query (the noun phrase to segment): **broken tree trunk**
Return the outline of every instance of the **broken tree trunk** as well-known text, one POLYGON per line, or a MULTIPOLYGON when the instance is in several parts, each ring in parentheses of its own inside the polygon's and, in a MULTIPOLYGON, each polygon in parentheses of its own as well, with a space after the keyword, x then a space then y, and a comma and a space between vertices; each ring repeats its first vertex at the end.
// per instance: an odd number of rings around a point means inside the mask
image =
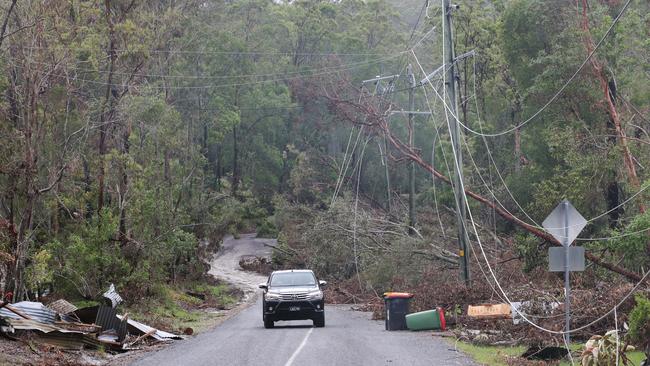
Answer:
MULTIPOLYGON (((615 129, 623 155, 624 165, 627 172, 627 177, 630 184, 637 192, 641 188, 634 161, 628 145, 626 133, 622 125, 614 102, 615 94, 610 88, 610 84, 604 70, 604 66, 594 54, 590 61, 593 68, 595 77, 597 78, 603 93, 603 97, 607 108, 607 112, 615 129)), ((587 11, 588 7, 587 0, 580 0, 582 4, 581 26, 584 33, 584 41, 587 52, 590 54, 594 51, 595 45, 591 36, 587 11)), ((644 196, 642 193, 638 205, 639 212, 643 214, 646 210, 644 196)), ((646 248, 646 255, 650 258, 650 240, 647 241, 646 248)))
MULTIPOLYGON (((602 90, 608 114, 615 128, 616 134, 618 138, 620 146, 623 152, 624 164, 629 182, 634 189, 639 190, 640 184, 635 165, 627 141, 627 137, 621 123, 620 118, 613 100, 614 96, 610 91, 608 79, 604 71, 604 66, 594 54, 589 60, 594 70, 594 74, 598 81, 602 90)), ((590 33, 589 20, 587 13, 588 5, 586 0, 579 0, 582 4, 582 12, 581 27, 584 33, 584 42, 587 53, 590 54, 594 51, 595 45, 590 33)), ((639 200, 639 212, 644 213, 646 209, 643 200, 639 200)), ((650 252, 650 245, 648 249, 650 252)))
POLYGON ((109 44, 109 49, 107 50, 109 62, 105 94, 101 109, 100 117, 99 138, 98 148, 99 158, 97 212, 100 216, 104 204, 105 180, 105 163, 104 158, 107 152, 107 137, 109 124, 111 124, 114 112, 114 101, 113 80, 117 56, 116 49, 116 38, 113 19, 111 15, 111 0, 105 0, 105 16, 108 28, 109 44))

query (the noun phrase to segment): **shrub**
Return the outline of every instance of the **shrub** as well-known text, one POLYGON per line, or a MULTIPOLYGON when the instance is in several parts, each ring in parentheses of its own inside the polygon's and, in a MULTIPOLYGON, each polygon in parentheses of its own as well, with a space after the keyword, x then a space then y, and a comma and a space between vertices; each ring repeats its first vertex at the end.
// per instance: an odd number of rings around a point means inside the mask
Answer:
POLYGON ((650 300, 642 295, 636 295, 636 305, 630 314, 629 319, 629 330, 628 337, 632 343, 645 350, 646 354, 650 353, 650 300))
POLYGON ((628 359, 625 354, 625 352, 634 350, 634 347, 627 345, 619 339, 618 330, 612 330, 607 332, 604 336, 596 335, 590 338, 586 345, 581 357, 581 366, 604 366, 613 365, 616 363, 617 353, 623 364, 627 364, 628 359))
POLYGON ((270 219, 271 218, 267 218, 262 221, 262 222, 260 226, 258 227, 257 232, 257 236, 261 238, 276 238, 278 234, 278 230, 275 225, 270 219))

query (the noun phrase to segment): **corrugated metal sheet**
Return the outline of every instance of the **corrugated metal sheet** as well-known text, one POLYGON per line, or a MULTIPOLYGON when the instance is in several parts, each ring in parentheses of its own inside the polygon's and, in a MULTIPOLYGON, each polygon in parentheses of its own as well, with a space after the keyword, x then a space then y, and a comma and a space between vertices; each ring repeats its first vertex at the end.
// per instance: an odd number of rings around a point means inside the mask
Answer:
POLYGON ((46 333, 52 332, 56 331, 64 333, 84 333, 77 330, 73 330, 63 329, 52 324, 48 324, 39 322, 34 320, 22 319, 6 319, 6 322, 12 326, 16 330, 37 330, 46 333))
POLYGON ((62 321, 58 321, 53 324, 59 328, 76 331, 87 333, 96 333, 101 331, 101 327, 97 325, 93 324, 89 324, 73 322, 62 321))
POLYGON ((64 329, 51 324, 39 323, 41 322, 20 318, 22 319, 6 319, 6 322, 11 326, 13 330, 37 331, 37 341, 65 348, 75 349, 79 349, 85 346, 95 348, 97 348, 100 344, 95 335, 76 330, 64 329))
POLYGON ((63 314, 63 315, 71 313, 77 310, 78 308, 74 305, 63 299, 62 299, 55 301, 47 305, 48 308, 59 314, 63 314))
POLYGON ((123 300, 120 295, 116 292, 114 284, 111 284, 109 288, 103 295, 103 297, 104 297, 111 301, 112 307, 114 308, 118 306, 123 300))
POLYGON ((93 323, 101 327, 103 331, 106 331, 112 329, 116 330, 120 342, 125 339, 127 332, 127 323, 117 316, 116 310, 108 306, 100 305, 102 306, 96 306, 79 309, 73 313, 84 323, 93 323))
MULTIPOLYGON (((28 316, 32 319, 44 323, 53 323, 56 319, 56 313, 39 302, 32 302, 24 301, 18 303, 10 304, 13 308, 28 316)), ((0 308, 0 317, 15 319, 22 319, 20 316, 4 308, 0 308)))
POLYGON ((125 338, 127 333, 127 323, 117 317, 116 309, 106 306, 99 306, 95 323, 96 324, 102 327, 103 330, 108 330, 112 329, 116 330, 118 337, 118 341, 122 342, 125 338))
POLYGON ((50 333, 40 334, 34 339, 38 342, 56 346, 66 349, 73 349, 77 350, 85 347, 94 348, 99 348, 100 342, 96 339, 93 336, 75 333, 74 334, 68 333, 52 332, 50 333))
MULTIPOLYGON (((131 319, 127 319, 128 324, 130 328, 133 333, 142 334, 146 334, 154 330, 156 332, 151 336, 155 339, 161 341, 167 341, 175 339, 177 340, 184 339, 184 336, 174 334, 159 330, 144 324, 131 319)), ((123 316, 118 315, 119 319, 123 319, 123 316)))

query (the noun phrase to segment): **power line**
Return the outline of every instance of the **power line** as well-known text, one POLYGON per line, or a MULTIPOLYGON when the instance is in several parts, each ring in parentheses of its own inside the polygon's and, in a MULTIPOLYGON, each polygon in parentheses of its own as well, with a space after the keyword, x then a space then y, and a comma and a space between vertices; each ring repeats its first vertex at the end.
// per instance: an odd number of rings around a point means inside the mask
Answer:
MULTIPOLYGON (((149 84, 140 84, 140 86, 145 86, 158 89, 181 90, 213 89, 217 89, 225 87, 242 86, 253 85, 272 82, 285 81, 303 78, 308 78, 325 75, 334 74, 343 71, 348 71, 356 68, 362 66, 374 64, 399 57, 395 55, 384 59, 369 61, 364 64, 358 64, 350 67, 337 69, 330 71, 305 75, 299 75, 291 77, 270 79, 239 83, 206 85, 200 86, 157 86, 149 84)), ((98 81, 79 78, 72 78, 73 81, 85 82, 96 85, 122 87, 122 84, 109 83, 98 81)), ((70 78, 67 75, 55 74, 50 74, 51 77, 70 78)), ((25 67, 11 62, 8 63, 15 67, 25 69, 25 67)))
MULTIPOLYGON (((111 74, 129 77, 150 78, 183 79, 206 79, 210 80, 215 79, 259 78, 265 78, 292 75, 301 75, 307 72, 318 72, 336 70, 343 68, 382 62, 398 57, 397 55, 387 57, 378 59, 361 61, 348 63, 335 66, 328 66, 320 68, 315 68, 283 72, 263 74, 248 74, 226 75, 175 75, 159 74, 133 73, 114 71, 111 74)), ((69 69, 84 73, 95 73, 106 74, 110 72, 109 70, 84 68, 73 66, 69 69)), ((58 65, 53 63, 34 61, 30 60, 31 63, 42 65, 53 66, 58 65)), ((0 58, 9 58, 7 57, 0 56, 0 58)))
MULTIPOLYGON (((296 55, 303 56, 319 56, 323 57, 336 56, 376 56, 378 53, 356 53, 334 52, 299 53, 290 51, 284 52, 250 51, 210 51, 188 50, 138 50, 138 51, 131 49, 114 49, 113 52, 124 53, 149 53, 172 54, 188 54, 211 55, 251 56, 259 55, 262 56, 292 56, 296 55)), ((23 46, 19 48, 30 50, 39 50, 43 49, 52 50, 62 50, 55 47, 45 47, 23 46)), ((103 52, 105 50, 99 50, 103 52)))
MULTIPOLYGON (((466 206, 475 236, 483 257, 494 282, 506 301, 522 318, 525 321, 537 329, 551 334, 562 335, 573 333, 586 329, 602 320, 608 316, 625 302, 640 286, 647 279, 650 274, 650 271, 646 272, 639 282, 610 310, 602 316, 587 324, 580 327, 571 329, 568 331, 557 331, 549 329, 539 325, 531 320, 513 304, 497 278, 491 265, 488 259, 474 220, 470 205, 466 199, 465 202, 466 206)), ((459 182, 462 186, 461 192, 465 195, 464 182, 459 182)), ((460 169, 457 160, 455 166, 457 170, 460 169)), ((443 105, 446 105, 446 101, 442 99, 443 105)), ((433 86, 430 81, 429 82, 433 89, 433 86)), ((414 53, 414 57, 418 58, 414 53)), ((447 119, 449 128, 449 120, 447 119)))
MULTIPOLYGON (((494 159, 485 136, 481 136, 485 146, 489 159, 494 167, 505 189, 516 205, 522 212, 533 224, 531 226, 546 230, 540 225, 527 213, 514 196, 506 183, 494 159)), ((588 223, 595 221, 616 210, 617 210, 638 196, 650 187, 650 185, 647 185, 635 193, 623 202, 612 208, 587 220, 588 223)), ((482 176, 479 168, 474 161, 474 159, 472 159, 473 164, 480 178, 488 190, 503 209, 514 217, 519 221, 525 222, 513 215, 507 209, 496 197, 493 191, 490 190, 482 176)), ((610 240, 630 235, 634 233, 626 235, 612 236, 604 238, 576 238, 576 240, 585 241, 610 240)), ((478 101, 475 97, 475 105, 477 117, 477 121, 482 132, 482 121, 480 117, 480 109, 478 105, 478 101)), ((476 64, 474 59, 474 66, 473 85, 474 95, 477 95, 476 74, 476 64)), ((469 153, 471 156, 471 151, 469 151, 469 145, 465 142, 469 153)), ((642 232, 650 230, 649 228, 639 231, 642 232)))
MULTIPOLYGON (((640 189, 627 199, 621 203, 614 207, 587 220, 587 224, 601 218, 625 205, 645 191, 650 188, 650 185, 646 185, 640 189)), ((515 220, 543 230, 546 230, 530 217, 521 206, 517 203, 518 206, 522 211, 533 223, 532 225, 521 219, 513 214, 497 199, 495 194, 486 186, 488 190, 503 209, 515 219, 515 220)), ((428 81, 435 94, 442 102, 447 112, 459 123, 461 123, 459 119, 451 110, 442 96, 438 92, 430 81, 428 81)), ((418 65, 423 73, 425 72, 416 56, 414 52, 411 52, 415 58, 418 65)), ((594 241, 593 239, 585 238, 580 239, 584 241, 594 241)), ((510 192, 500 174, 499 174, 506 189, 510 192)), ((510 193, 513 200, 517 202, 513 195, 510 193)), ((496 166, 498 173, 498 167, 496 166)), ((477 166, 477 171, 479 170, 477 166)))
MULTIPOLYGON (((510 215, 516 220, 531 226, 546 230, 538 225, 538 223, 534 220, 519 206, 522 211, 528 218, 532 220, 533 224, 528 223, 522 220, 509 211, 501 201, 497 198, 495 193, 490 188, 480 172, 480 169, 474 159, 469 145, 465 139, 464 140, 465 147, 468 152, 471 161, 482 183, 494 199, 504 211, 510 215)), ((625 233, 608 237, 582 238, 579 237, 574 240, 579 241, 608 241, 617 239, 650 231, 650 227, 633 232, 625 233)), ((632 196, 616 207, 596 216, 586 222, 591 222, 615 210, 629 202, 644 191, 645 189, 638 191, 632 196)), ((508 190, 508 189, 504 182, 505 189, 508 190)), ((512 197, 513 200, 517 201, 512 197)))
MULTIPOLYGON (((486 282, 492 289, 495 294, 504 301, 500 294, 492 284, 480 263, 479 264, 479 269, 483 275, 486 280, 486 282)), ((444 162, 447 170, 448 176, 452 176, 451 168, 446 157, 445 150, 442 144, 442 140, 438 139, 443 157, 444 162)), ((426 104, 433 116, 433 107, 432 109, 425 87, 423 90, 425 97, 426 104)), ((470 242, 469 246, 473 256, 478 258, 477 254, 474 249, 474 247, 470 242)), ((436 201, 436 209, 438 212, 437 201, 435 195, 435 180, 434 181, 434 201, 436 201)), ((440 135, 439 134, 439 130, 440 129, 436 128, 436 136, 440 135)), ((416 58, 416 62, 420 67, 422 69, 418 59, 416 58)), ((448 124, 448 117, 445 112, 445 117, 448 124)), ((432 166, 435 168, 434 162, 432 158, 432 166)), ((436 179, 432 173, 432 179, 436 179)), ((439 212, 438 213, 439 220, 440 219, 439 212)), ((442 222, 440 222, 441 226, 442 228, 442 222)), ((443 232, 444 235, 444 229, 443 232)))
POLYGON ((623 7, 606 32, 586 58, 574 73, 550 99, 536 112, 524 121, 511 128, 495 133, 483 133, 472 129, 459 121, 458 123, 466 130, 476 135, 488 137, 495 137, 504 135, 514 131, 522 127, 537 117, 557 99, 578 75, 604 42, 623 15, 630 4, 632 0, 627 0, 623 7))

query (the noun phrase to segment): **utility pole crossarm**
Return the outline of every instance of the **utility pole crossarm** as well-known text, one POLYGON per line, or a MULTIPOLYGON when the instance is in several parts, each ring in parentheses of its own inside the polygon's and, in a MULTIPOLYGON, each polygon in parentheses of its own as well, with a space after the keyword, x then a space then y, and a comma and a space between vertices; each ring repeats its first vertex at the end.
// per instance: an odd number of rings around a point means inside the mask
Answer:
POLYGON ((457 62, 469 57, 471 57, 475 55, 475 50, 472 50, 455 57, 454 62, 457 62))
POLYGON ((390 115, 397 114, 404 114, 423 115, 431 115, 431 112, 421 111, 411 111, 395 110, 397 111, 392 111, 391 110, 390 115))
POLYGON ((396 74, 398 75, 394 75, 384 76, 385 77, 379 76, 379 75, 372 79, 363 80, 361 84, 365 84, 373 82, 377 82, 383 80, 390 79, 394 79, 399 78, 400 75, 396 74))
POLYGON ((432 78, 443 69, 445 65, 444 64, 442 65, 429 74, 418 83, 421 85, 422 85, 426 83, 432 79, 430 78, 432 78))

